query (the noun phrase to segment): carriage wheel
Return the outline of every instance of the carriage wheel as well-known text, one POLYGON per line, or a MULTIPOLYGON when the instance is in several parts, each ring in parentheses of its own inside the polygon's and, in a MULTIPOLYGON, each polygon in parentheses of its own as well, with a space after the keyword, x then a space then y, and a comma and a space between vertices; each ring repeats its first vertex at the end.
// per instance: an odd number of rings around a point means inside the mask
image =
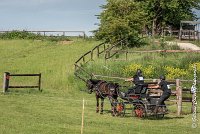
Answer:
POLYGON ((146 116, 146 113, 144 105, 140 104, 136 104, 132 111, 132 115, 137 117, 141 118, 146 116))
POLYGON ((125 116, 125 106, 123 102, 119 102, 121 103, 118 103, 116 109, 118 116, 125 116))

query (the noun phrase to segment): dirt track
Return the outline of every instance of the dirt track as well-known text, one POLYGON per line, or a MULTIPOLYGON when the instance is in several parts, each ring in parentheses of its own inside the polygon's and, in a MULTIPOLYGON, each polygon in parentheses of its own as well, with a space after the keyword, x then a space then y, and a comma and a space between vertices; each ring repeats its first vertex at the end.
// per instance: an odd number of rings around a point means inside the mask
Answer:
POLYGON ((190 50, 200 50, 200 47, 197 46, 191 43, 187 43, 173 42, 167 42, 167 44, 172 45, 173 44, 177 44, 181 49, 190 50))

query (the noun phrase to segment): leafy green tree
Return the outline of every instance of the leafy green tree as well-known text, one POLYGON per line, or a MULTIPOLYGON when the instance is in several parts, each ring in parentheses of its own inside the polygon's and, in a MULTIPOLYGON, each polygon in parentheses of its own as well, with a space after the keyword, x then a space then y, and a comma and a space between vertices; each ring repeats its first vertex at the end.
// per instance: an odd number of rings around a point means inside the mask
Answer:
POLYGON ((114 43, 126 39, 130 46, 135 46, 139 44, 140 39, 139 35, 143 29, 149 29, 153 35, 157 34, 161 34, 163 28, 167 26, 171 26, 176 29, 179 29, 181 20, 195 20, 197 16, 196 16, 193 9, 200 9, 200 0, 107 0, 107 4, 102 6, 103 10, 99 17, 100 21, 99 29, 95 32, 95 36, 99 39, 104 39, 109 42, 114 43))
POLYGON ((100 21, 99 29, 95 32, 95 36, 99 39, 104 39, 109 42, 114 43, 125 39, 128 42, 129 46, 133 46, 138 45, 139 36, 139 33, 143 27, 144 17, 144 13, 142 10, 140 2, 137 2, 133 0, 107 0, 107 4, 102 6, 103 10, 99 17, 100 21))
POLYGON ((147 14, 147 23, 149 27, 151 27, 153 35, 161 33, 162 28, 169 25, 176 29, 179 29, 181 20, 194 20, 196 19, 196 15, 193 11, 195 10, 193 9, 200 9, 200 4, 199 6, 200 0, 142 0, 144 9, 147 14))

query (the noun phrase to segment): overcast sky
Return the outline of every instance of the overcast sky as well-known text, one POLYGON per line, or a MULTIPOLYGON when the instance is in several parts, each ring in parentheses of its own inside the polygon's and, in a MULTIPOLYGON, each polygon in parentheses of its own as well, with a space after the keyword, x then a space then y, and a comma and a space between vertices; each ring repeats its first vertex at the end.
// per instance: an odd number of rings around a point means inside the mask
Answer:
POLYGON ((101 11, 100 5, 105 4, 106 0, 0 0, 0 30, 73 30, 86 31, 87 34, 89 34, 88 30, 89 31, 96 29, 98 27, 94 24, 99 22, 95 15, 99 14, 101 11))
POLYGON ((95 15, 99 14, 101 11, 100 5, 105 4, 105 0, 0 0, 0 30, 74 30, 85 31, 89 34, 88 32, 97 28, 98 27, 94 24, 99 22, 95 15))

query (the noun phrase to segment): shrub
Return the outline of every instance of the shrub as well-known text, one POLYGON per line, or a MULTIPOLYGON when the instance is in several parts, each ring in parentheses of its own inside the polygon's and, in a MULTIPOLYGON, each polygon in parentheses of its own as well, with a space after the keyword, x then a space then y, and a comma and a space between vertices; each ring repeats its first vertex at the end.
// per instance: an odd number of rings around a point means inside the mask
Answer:
POLYGON ((169 66, 165 66, 164 69, 166 72, 166 76, 169 80, 170 79, 182 78, 188 75, 190 73, 185 69, 176 68, 169 66))
POLYGON ((14 31, 2 33, 0 35, 0 39, 9 39, 7 40, 12 39, 10 40, 15 39, 24 39, 39 40, 45 40, 54 41, 58 41, 69 40, 67 37, 63 36, 58 37, 52 36, 43 36, 40 34, 31 33, 27 31, 23 30, 23 31, 12 30, 14 31))

